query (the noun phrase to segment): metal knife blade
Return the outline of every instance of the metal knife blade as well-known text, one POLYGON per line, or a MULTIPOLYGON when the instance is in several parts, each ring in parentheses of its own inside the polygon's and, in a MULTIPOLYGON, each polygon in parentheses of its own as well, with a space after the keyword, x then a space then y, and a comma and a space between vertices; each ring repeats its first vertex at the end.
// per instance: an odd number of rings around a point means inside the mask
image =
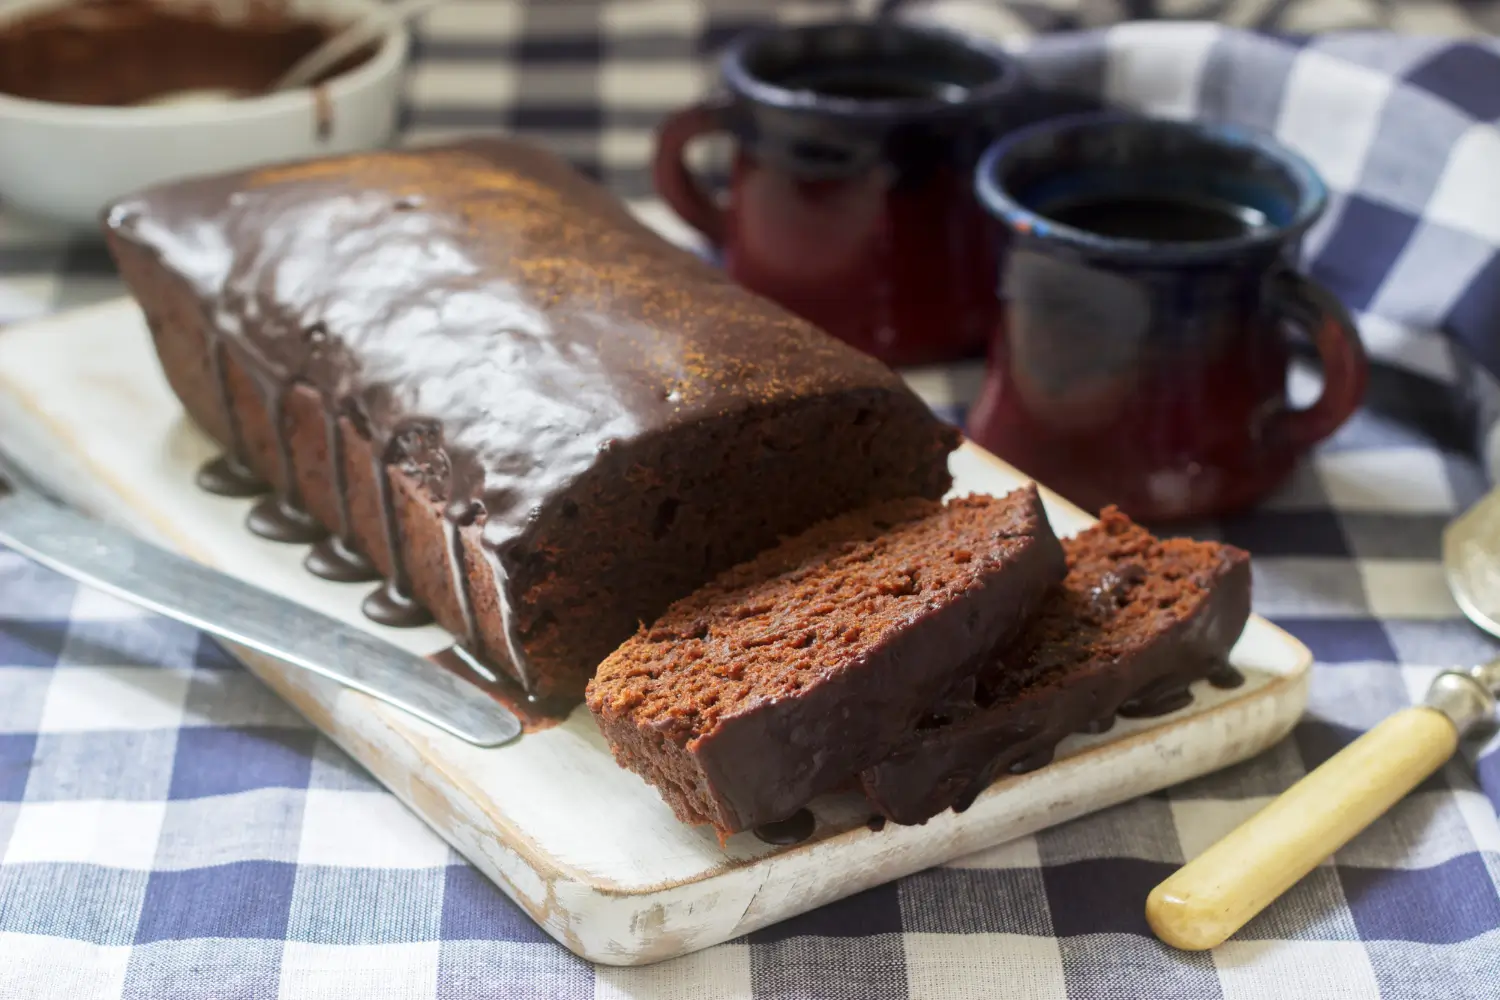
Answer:
POLYGON ((436 664, 338 620, 150 544, 122 530, 63 507, 23 488, 15 489, 0 480, 0 544, 81 583, 358 690, 400 708, 468 742, 485 747, 503 745, 521 733, 517 717, 478 688, 436 664))

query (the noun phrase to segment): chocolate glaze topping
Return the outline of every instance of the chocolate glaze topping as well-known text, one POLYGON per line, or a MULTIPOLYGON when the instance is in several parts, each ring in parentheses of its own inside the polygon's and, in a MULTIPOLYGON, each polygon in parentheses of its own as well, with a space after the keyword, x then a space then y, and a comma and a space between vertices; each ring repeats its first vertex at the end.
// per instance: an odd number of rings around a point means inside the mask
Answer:
POLYGON ((348 547, 344 540, 337 535, 330 535, 312 547, 304 561, 304 567, 315 576, 335 582, 352 583, 371 581, 377 579, 379 574, 373 564, 362 554, 348 547))
POLYGON ((294 544, 310 544, 322 540, 328 533, 300 505, 294 490, 282 495, 269 495, 261 498, 248 514, 246 525, 254 533, 269 540, 294 544))
POLYGON ((1186 680, 1171 678, 1151 686, 1137 693, 1119 707, 1118 714, 1125 718, 1155 718, 1173 713, 1192 703, 1193 698, 1186 680))
POLYGON ((802 808, 786 819, 760 824, 753 829, 757 838, 768 844, 780 846, 792 845, 805 840, 812 835, 816 827, 816 818, 808 809, 802 808))
POLYGON ((379 624, 399 628, 416 628, 433 622, 431 614, 402 589, 397 581, 385 581, 367 596, 361 605, 362 612, 369 618, 379 624))
POLYGON ((454 645, 429 656, 429 660, 457 674, 485 691, 500 704, 506 707, 521 723, 523 732, 532 733, 551 728, 566 721, 575 703, 565 699, 539 699, 529 696, 514 682, 503 676, 497 675, 462 646, 454 645))
POLYGON ((1104 575, 1096 586, 1090 589, 1090 609, 1094 616, 1101 619, 1106 618, 1116 612, 1127 597, 1131 588, 1137 585, 1146 578, 1146 570, 1138 563, 1131 562, 1123 565, 1119 568, 1104 575))
MULTIPOLYGON (((246 466, 243 431, 235 422, 226 375, 226 351, 249 373, 267 414, 279 414, 287 388, 303 382, 319 391, 330 451, 338 448, 337 422, 346 416, 370 439, 393 573, 364 605, 376 621, 410 625, 430 619, 411 597, 385 465, 398 464, 444 504, 450 555, 470 646, 476 632, 457 530, 481 519, 483 547, 496 581, 508 649, 487 652, 508 657, 514 673, 528 689, 531 676, 514 622, 512 583, 524 539, 567 514, 556 502, 568 485, 599 465, 685 425, 798 399, 850 391, 905 391, 889 370, 778 310, 765 308, 714 270, 641 227, 615 200, 542 150, 502 141, 475 141, 442 148, 318 161, 172 185, 123 200, 108 211, 105 222, 115 239, 141 247, 191 287, 200 307, 230 454, 205 480, 235 488, 241 480, 222 471, 246 466)), ((272 418, 282 485, 256 522, 263 534, 289 538, 304 516, 283 421, 272 418)), ((340 523, 334 537, 311 561, 330 576, 362 561, 349 558, 349 497, 341 460, 334 460, 340 523)))
POLYGON ((269 492, 269 485, 259 480, 252 471, 240 464, 233 456, 225 455, 211 460, 200 469, 196 478, 197 485, 207 492, 224 497, 253 497, 269 492))
POLYGON ((1229 663, 1219 663, 1208 673, 1206 678, 1213 687, 1223 690, 1232 690, 1243 686, 1246 680, 1244 674, 1229 663))

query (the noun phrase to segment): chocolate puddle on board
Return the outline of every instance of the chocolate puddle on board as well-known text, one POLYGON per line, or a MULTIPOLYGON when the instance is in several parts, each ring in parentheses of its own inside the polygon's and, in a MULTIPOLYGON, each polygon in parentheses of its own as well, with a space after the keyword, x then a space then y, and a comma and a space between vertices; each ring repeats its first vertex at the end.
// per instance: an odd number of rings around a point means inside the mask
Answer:
POLYGON ((332 582, 349 583, 369 582, 380 578, 378 572, 370 561, 360 553, 349 547, 338 535, 330 535, 310 548, 303 565, 313 575, 332 582))
POLYGON ((498 703, 511 711, 522 724, 523 732, 529 734, 551 728, 565 721, 578 702, 564 699, 535 699, 525 693, 518 684, 506 676, 493 671, 461 646, 455 645, 428 656, 429 660, 453 672, 486 692, 498 703))
POLYGON ((754 835, 765 843, 778 846, 786 846, 795 844, 805 840, 812 835, 816 826, 816 819, 810 810, 803 808, 786 819, 763 824, 754 827, 754 835))
MULTIPOLYGON (((195 483, 210 494, 235 498, 261 497, 246 520, 248 529, 257 536, 283 543, 312 545, 302 565, 312 574, 334 582, 357 583, 380 578, 373 564, 344 540, 348 525, 346 485, 339 476, 340 519, 346 529, 330 534, 302 508, 294 491, 275 491, 271 485, 255 477, 246 464, 229 454, 208 461, 196 474, 195 483)), ((578 702, 561 699, 537 700, 504 674, 495 670, 457 644, 427 658, 479 687, 518 718, 525 733, 541 731, 564 721, 578 702)), ((433 622, 432 615, 406 592, 404 568, 398 565, 398 580, 385 580, 361 602, 361 610, 372 621, 390 627, 419 627, 433 622)), ((388 489, 381 491, 382 519, 391 531, 394 514, 388 489)), ((472 615, 465 593, 463 602, 466 618, 472 615)), ((450 544, 456 543, 456 532, 450 532, 450 544)))
POLYGON ((210 494, 233 498, 249 498, 270 492, 271 487, 256 477, 252 471, 225 455, 214 459, 205 464, 196 474, 195 484, 210 494))

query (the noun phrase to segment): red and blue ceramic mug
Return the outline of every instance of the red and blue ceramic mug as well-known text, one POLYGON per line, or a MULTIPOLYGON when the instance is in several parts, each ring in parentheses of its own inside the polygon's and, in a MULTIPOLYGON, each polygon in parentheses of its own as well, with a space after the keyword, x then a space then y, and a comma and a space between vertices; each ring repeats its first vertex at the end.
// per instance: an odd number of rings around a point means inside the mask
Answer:
POLYGON ((975 189, 1007 233, 999 284, 1006 315, 998 326, 982 394, 970 416, 969 436, 1079 504, 1094 510, 1114 502, 1138 519, 1161 520, 1220 514, 1246 506, 1282 482, 1300 456, 1339 427, 1361 402, 1367 375, 1366 358, 1351 318, 1333 295, 1295 269, 1301 237, 1326 208, 1327 192, 1311 165, 1267 136, 1222 126, 1164 121, 1106 113, 1067 117, 1019 129, 988 149, 977 169, 975 189), (1324 371, 1322 395, 1308 408, 1288 403, 1289 337, 1299 332, 1314 342, 1324 371))
POLYGON ((654 165, 655 188, 670 206, 720 250, 732 278, 891 364, 919 364, 982 355, 998 317, 994 285, 997 225, 976 201, 971 177, 982 150, 1013 121, 1021 83, 1015 63, 1000 50, 941 30, 875 20, 779 28, 743 34, 730 44, 722 60, 723 94, 669 116, 659 133, 654 165), (727 198, 722 205, 690 172, 683 157, 691 140, 712 132, 729 132, 737 142, 727 198))

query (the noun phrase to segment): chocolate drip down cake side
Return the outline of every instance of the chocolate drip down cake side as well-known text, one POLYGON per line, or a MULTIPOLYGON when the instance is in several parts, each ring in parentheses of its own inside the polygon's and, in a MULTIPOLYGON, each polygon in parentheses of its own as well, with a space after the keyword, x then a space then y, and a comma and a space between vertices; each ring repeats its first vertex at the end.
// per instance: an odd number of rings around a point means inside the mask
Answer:
POLYGON ((887 368, 744 290, 642 227, 615 200, 548 153, 510 141, 488 140, 282 166, 164 186, 121 201, 106 214, 108 242, 147 319, 166 378, 192 417, 224 450, 199 478, 214 492, 259 496, 248 526, 263 536, 310 546, 306 567, 327 579, 380 581, 364 604, 371 617, 388 625, 435 620, 535 699, 586 700, 618 763, 650 781, 684 823, 711 825, 720 835, 792 819, 824 792, 861 791, 872 812, 908 825, 969 804, 998 777, 1044 765, 1068 734, 1106 728, 1117 713, 1172 711, 1197 680, 1233 681, 1223 662, 1250 613, 1247 557, 1226 545, 1158 540, 1117 513, 1060 545, 1032 485, 1002 497, 941 498, 949 489, 948 457, 960 440, 887 368))

